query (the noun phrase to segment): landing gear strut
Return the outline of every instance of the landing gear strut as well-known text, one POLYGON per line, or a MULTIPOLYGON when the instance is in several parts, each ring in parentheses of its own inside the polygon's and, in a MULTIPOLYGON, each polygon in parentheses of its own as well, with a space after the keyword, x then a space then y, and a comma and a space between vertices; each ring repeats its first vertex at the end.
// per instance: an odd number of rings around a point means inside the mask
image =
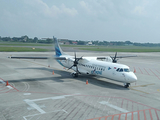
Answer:
POLYGON ((127 88, 129 87, 130 83, 124 83, 124 87, 127 88))
POLYGON ((72 76, 73 78, 78 77, 78 73, 72 73, 72 76))

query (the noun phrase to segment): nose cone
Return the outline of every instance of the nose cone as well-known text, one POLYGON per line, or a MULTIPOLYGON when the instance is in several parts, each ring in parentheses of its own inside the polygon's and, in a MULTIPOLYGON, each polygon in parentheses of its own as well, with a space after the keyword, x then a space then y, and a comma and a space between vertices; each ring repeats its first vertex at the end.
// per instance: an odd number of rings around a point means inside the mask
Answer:
POLYGON ((129 76, 129 81, 132 82, 136 82, 137 81, 137 77, 136 76, 132 71, 129 76))

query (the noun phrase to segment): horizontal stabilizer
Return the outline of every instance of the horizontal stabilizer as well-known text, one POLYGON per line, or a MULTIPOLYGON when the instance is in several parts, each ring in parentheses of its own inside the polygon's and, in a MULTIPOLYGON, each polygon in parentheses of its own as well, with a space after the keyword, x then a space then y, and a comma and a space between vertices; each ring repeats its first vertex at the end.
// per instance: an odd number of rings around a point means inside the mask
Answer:
MULTIPOLYGON (((9 57, 7 58, 16 59, 49 59, 49 57, 9 57)), ((64 57, 53 57, 53 59, 60 60, 66 60, 66 58, 64 57)))
POLYGON ((66 60, 66 57, 54 57, 54 59, 59 60, 66 60))
POLYGON ((7 58, 16 59, 48 59, 48 57, 9 57, 7 58))

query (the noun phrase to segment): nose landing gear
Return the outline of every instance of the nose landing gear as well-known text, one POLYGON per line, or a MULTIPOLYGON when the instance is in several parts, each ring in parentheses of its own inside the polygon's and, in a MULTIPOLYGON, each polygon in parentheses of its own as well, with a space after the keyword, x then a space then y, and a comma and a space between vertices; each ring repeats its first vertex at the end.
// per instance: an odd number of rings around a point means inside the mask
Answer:
POLYGON ((124 87, 127 88, 129 87, 130 83, 124 83, 124 87))
POLYGON ((74 78, 78 77, 78 73, 75 72, 71 74, 73 78, 74 78))

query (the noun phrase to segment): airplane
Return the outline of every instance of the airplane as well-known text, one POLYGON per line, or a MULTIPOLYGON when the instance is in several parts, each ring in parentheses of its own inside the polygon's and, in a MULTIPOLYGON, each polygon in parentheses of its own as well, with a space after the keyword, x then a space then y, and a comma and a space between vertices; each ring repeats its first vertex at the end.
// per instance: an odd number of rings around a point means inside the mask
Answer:
MULTIPOLYGON (((66 68, 74 70, 74 72, 70 74, 75 78, 79 76, 80 74, 85 75, 90 75, 104 77, 111 80, 123 83, 125 88, 128 88, 130 84, 136 82, 137 80, 137 78, 134 72, 130 71, 130 68, 126 65, 117 63, 117 58, 135 57, 137 56, 117 56, 117 52, 116 52, 114 57, 109 56, 105 57, 81 57, 77 58, 76 53, 72 56, 68 55, 69 54, 64 53, 59 45, 57 38, 54 38, 53 36, 53 38, 55 42, 55 54, 53 57, 59 64, 66 68)), ((25 59, 50 59, 47 57, 10 57, 8 58, 25 59)))

